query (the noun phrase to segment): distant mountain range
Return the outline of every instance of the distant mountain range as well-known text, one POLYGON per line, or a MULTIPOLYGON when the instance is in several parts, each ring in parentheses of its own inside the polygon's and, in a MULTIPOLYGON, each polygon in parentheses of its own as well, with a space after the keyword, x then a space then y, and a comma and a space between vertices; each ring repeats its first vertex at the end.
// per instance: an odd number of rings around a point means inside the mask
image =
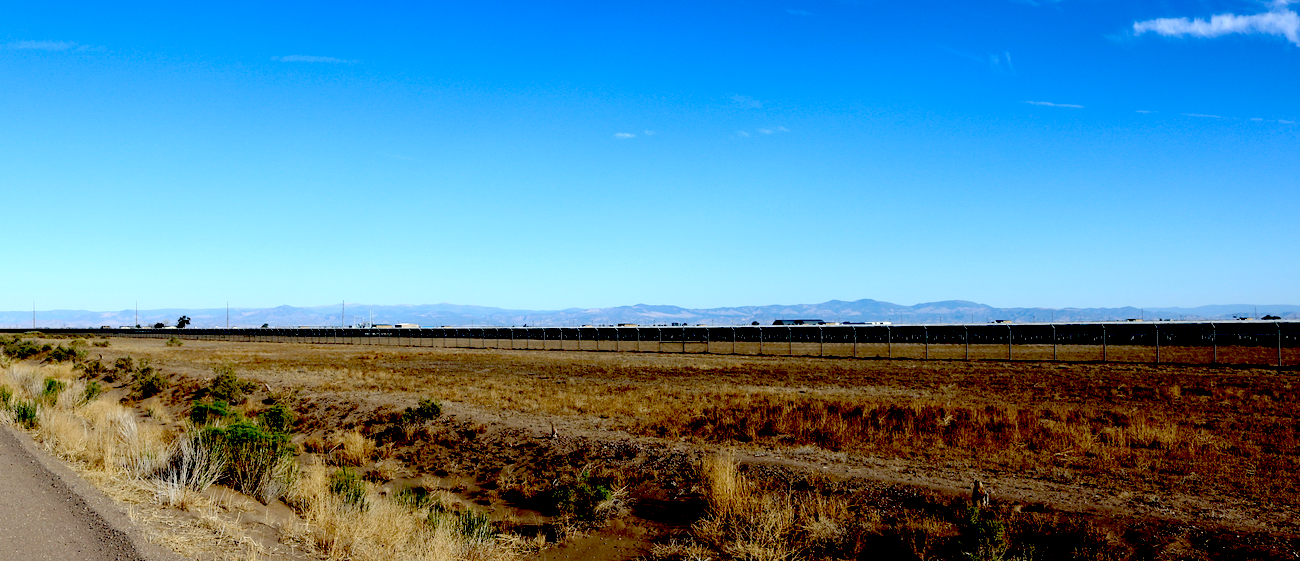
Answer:
MULTIPOLYGON (((983 323, 999 319, 1020 322, 1064 322, 1136 319, 1227 319, 1268 315, 1300 320, 1300 305, 1214 305, 1191 308, 997 308, 969 301, 942 301, 907 306, 866 299, 852 301, 833 300, 818 304, 777 305, 698 309, 643 304, 606 308, 541 311, 447 304, 421 305, 380 305, 348 304, 345 320, 338 305, 308 307, 230 308, 229 323, 230 327, 355 325, 371 321, 378 324, 413 323, 423 326, 548 326, 607 325, 626 323, 645 325, 672 324, 740 325, 755 322, 766 325, 777 319, 817 319, 840 322, 888 321, 898 324, 983 323)), ((36 311, 36 327, 72 327, 127 326, 136 324, 135 311, 129 310, 101 312, 77 310, 36 311)), ((192 318, 191 327, 226 327, 228 311, 220 309, 160 309, 139 311, 138 323, 145 326, 161 322, 172 326, 181 315, 192 318)), ((17 328, 32 327, 32 311, 0 312, 0 327, 17 328)))

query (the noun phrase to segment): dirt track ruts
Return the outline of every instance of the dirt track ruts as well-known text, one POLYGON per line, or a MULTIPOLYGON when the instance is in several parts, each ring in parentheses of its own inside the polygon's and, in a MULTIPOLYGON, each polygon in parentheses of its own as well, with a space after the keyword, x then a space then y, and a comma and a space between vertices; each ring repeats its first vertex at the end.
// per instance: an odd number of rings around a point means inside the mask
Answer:
POLYGON ((178 558, 145 542, 126 516, 113 503, 70 470, 37 448, 30 438, 7 426, 0 426, 0 559, 68 561, 161 561, 178 558))

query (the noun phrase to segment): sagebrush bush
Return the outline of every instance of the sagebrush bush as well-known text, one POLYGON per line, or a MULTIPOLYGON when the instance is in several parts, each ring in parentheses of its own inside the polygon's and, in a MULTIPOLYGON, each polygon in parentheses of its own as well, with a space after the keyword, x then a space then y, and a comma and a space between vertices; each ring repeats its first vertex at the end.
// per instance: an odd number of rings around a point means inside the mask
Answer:
POLYGON ((132 384, 132 397, 139 400, 147 399, 166 391, 170 386, 170 382, 163 374, 154 372, 152 367, 145 366, 141 368, 135 375, 132 384))
POLYGON ((228 462, 220 480, 232 487, 265 503, 269 503, 286 493, 296 477, 297 467, 295 462, 296 448, 289 440, 289 435, 270 431, 249 421, 239 421, 225 427, 205 427, 205 436, 224 448, 228 462))
POLYGON ((276 403, 266 408, 258 415, 258 419, 261 425, 274 432, 287 433, 292 426, 296 419, 296 415, 287 405, 280 403, 276 403))
POLYGON ((69 361, 79 361, 85 358, 86 354, 84 350, 80 349, 75 346, 66 347, 59 345, 49 351, 46 360, 48 362, 53 362, 57 363, 69 361))
POLYGON ((215 421, 223 420, 232 416, 228 403, 224 401, 195 401, 191 403, 190 418, 195 425, 205 425, 215 421))
POLYGON ((233 367, 227 365, 213 366, 213 372, 217 374, 207 388, 201 392, 209 396, 215 401, 224 401, 231 404, 238 404, 243 402, 248 394, 254 391, 257 387, 256 383, 240 379, 235 373, 233 367))
POLYGON ((558 512, 584 522, 593 522, 600 518, 600 505, 612 497, 613 493, 608 481, 600 481, 592 477, 589 472, 583 471, 575 479, 556 485, 546 493, 547 502, 558 512))
POLYGON ((165 343, 167 347, 179 347, 183 345, 183 341, 178 338, 174 336, 170 338, 165 343))
POLYGON ((433 420, 441 416, 441 405, 436 401, 432 399, 421 399, 416 407, 406 407, 401 416, 401 423, 407 425, 416 424, 433 420))

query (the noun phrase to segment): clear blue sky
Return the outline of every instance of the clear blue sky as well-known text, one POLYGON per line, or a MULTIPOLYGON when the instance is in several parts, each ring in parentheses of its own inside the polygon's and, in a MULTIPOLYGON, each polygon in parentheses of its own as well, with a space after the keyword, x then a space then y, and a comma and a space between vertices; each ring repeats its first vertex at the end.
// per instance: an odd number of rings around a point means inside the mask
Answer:
POLYGON ((964 298, 998 306, 1190 306, 1219 303, 1300 304, 1300 4, 1243 1, 991 0, 978 2, 690 1, 334 3, 84 4, 9 3, 0 9, 0 181, 7 241, 0 286, 0 309, 100 309, 293 305, 444 302, 538 309, 651 303, 701 307, 873 298, 902 304, 964 298))

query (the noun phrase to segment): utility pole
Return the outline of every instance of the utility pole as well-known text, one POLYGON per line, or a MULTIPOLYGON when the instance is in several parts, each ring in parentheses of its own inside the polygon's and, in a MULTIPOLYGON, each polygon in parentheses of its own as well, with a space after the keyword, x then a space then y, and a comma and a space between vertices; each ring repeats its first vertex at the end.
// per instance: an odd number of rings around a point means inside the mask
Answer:
POLYGON ((229 317, 229 302, 227 302, 226 311, 226 329, 228 330, 230 326, 229 317))
POLYGON ((346 327, 345 323, 346 313, 346 304, 345 299, 342 303, 341 318, 341 329, 346 327))
POLYGON ((34 331, 36 327, 36 316, 35 305, 35 301, 33 301, 33 304, 32 327, 34 331))

